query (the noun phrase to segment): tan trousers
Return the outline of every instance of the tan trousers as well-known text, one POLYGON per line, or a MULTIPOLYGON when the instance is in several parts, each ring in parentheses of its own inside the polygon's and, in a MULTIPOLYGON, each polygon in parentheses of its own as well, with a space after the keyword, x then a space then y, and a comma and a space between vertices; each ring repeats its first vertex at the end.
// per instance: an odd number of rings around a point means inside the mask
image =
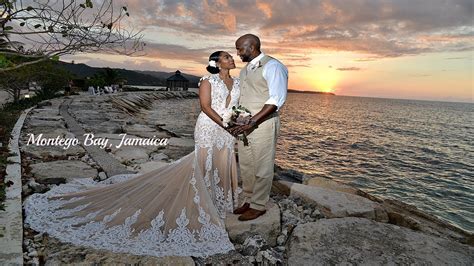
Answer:
POLYGON ((244 202, 250 203, 251 208, 259 210, 264 210, 265 206, 269 199, 274 173, 275 149, 280 127, 280 118, 277 116, 267 120, 262 123, 248 136, 249 146, 244 146, 242 141, 238 141, 238 151, 240 171, 242 182, 244 202))

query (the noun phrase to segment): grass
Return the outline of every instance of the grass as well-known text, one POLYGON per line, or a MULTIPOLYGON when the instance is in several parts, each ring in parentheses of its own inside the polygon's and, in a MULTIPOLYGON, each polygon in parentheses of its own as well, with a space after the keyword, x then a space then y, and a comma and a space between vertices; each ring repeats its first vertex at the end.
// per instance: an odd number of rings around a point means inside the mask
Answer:
POLYGON ((54 93, 43 93, 28 99, 23 99, 15 103, 6 103, 0 111, 0 143, 2 143, 2 147, 0 147, 0 210, 4 210, 5 206, 4 207, 5 195, 5 190, 8 185, 4 183, 6 174, 6 167, 8 163, 7 158, 11 155, 8 149, 8 145, 11 135, 12 130, 23 110, 36 105, 41 101, 50 99, 62 96, 54 93))

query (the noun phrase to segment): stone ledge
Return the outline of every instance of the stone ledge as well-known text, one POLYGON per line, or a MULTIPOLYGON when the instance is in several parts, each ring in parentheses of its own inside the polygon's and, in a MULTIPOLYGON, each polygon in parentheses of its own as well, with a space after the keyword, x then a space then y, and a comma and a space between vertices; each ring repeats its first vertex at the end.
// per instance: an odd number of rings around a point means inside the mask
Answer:
POLYGON ((7 166, 5 179, 5 183, 9 182, 11 185, 6 187, 6 191, 5 210, 0 212, 0 265, 23 265, 23 251, 22 247, 23 235, 22 198, 21 194, 22 190, 21 169, 21 157, 19 147, 19 139, 22 127, 28 112, 34 108, 29 108, 22 112, 11 133, 12 137, 9 143, 9 151, 15 155, 8 158, 9 163, 7 166))
POLYGON ((261 235, 270 246, 275 246, 277 242, 277 238, 280 233, 280 229, 281 225, 280 220, 280 210, 279 206, 270 199, 270 200, 266 207, 267 212, 263 215, 254 220, 246 221, 238 221, 238 216, 240 215, 228 214, 227 215, 225 223, 230 238, 233 243, 243 244, 246 239, 251 236, 257 234, 261 235))
POLYGON ((278 190, 286 195, 297 196, 308 202, 314 203, 323 214, 328 218, 351 217, 362 217, 382 222, 388 222, 388 215, 382 206, 377 203, 360 196, 319 187, 310 186, 284 181, 274 181, 274 190, 278 190))
POLYGON ((288 265, 334 265, 338 264, 373 265, 454 265, 470 265, 474 259, 474 248, 454 241, 417 232, 410 229, 390 224, 381 223, 362 218, 349 217, 345 218, 325 219, 316 222, 299 225, 295 228, 289 244, 288 265))

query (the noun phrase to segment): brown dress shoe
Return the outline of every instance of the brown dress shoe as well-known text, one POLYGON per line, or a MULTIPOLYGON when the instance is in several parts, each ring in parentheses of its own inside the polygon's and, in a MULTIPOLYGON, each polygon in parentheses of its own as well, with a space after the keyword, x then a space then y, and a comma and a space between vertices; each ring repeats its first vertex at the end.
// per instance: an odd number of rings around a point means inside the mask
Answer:
POLYGON ((244 203, 241 207, 237 208, 232 212, 235 214, 242 214, 250 208, 250 204, 248 203, 244 203))
POLYGON ((238 220, 241 221, 246 221, 255 219, 262 215, 266 213, 266 210, 262 210, 262 211, 251 208, 248 209, 248 210, 238 217, 238 220))

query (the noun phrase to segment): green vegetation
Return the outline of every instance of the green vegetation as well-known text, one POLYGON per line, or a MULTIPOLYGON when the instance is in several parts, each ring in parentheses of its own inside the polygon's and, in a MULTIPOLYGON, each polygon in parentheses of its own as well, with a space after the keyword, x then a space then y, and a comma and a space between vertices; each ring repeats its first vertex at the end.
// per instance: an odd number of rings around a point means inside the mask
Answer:
POLYGON ((70 74, 63 70, 62 71, 55 68, 48 62, 44 62, 33 65, 26 66, 22 68, 11 71, 0 73, 0 89, 4 89, 11 93, 15 94, 15 101, 5 104, 0 111, 0 142, 2 145, 0 148, 0 209, 4 209, 3 203, 5 199, 5 188, 9 185, 4 182, 7 160, 10 155, 8 149, 8 145, 10 138, 10 134, 22 111, 30 107, 37 105, 39 102, 61 96, 58 92, 65 86, 70 78, 70 74), (35 91, 35 95, 31 98, 27 98, 21 99, 20 94, 20 90, 25 88, 29 83, 33 81, 42 88, 35 91))

